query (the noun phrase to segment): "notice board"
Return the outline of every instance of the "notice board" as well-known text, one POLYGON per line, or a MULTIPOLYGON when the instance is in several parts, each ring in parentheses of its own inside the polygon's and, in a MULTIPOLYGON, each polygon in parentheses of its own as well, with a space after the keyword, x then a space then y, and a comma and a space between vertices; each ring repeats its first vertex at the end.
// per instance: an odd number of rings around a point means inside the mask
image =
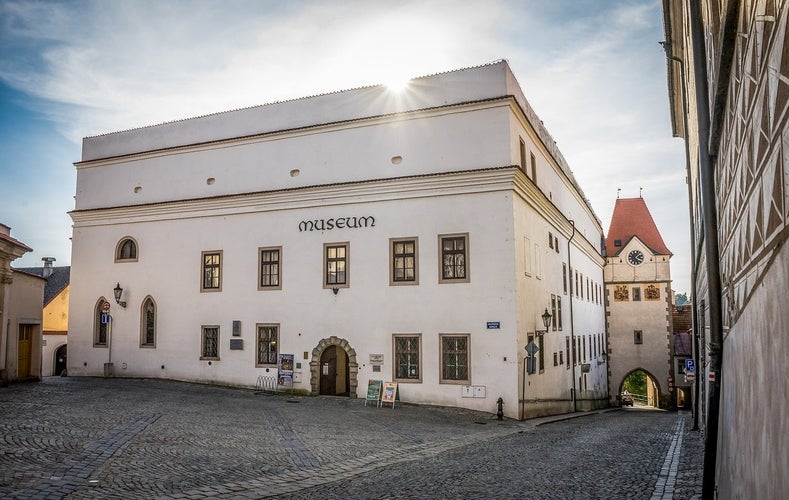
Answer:
POLYGON ((377 406, 380 404, 380 399, 382 388, 383 382, 380 380, 368 380, 368 388, 365 403, 365 407, 369 401, 377 406))

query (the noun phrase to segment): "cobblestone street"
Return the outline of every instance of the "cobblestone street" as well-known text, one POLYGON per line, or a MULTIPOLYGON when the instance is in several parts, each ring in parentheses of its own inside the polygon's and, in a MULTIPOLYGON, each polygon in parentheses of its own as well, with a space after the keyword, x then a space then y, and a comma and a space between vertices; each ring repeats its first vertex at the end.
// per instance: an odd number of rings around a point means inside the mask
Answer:
POLYGON ((48 378, 42 383, 17 385, 0 390, 0 498, 330 498, 488 498, 692 498, 701 492, 701 441, 697 432, 689 430, 690 414, 633 409, 586 413, 574 418, 554 417, 526 421, 497 421, 493 415, 450 408, 404 405, 392 409, 365 406, 363 400, 257 394, 253 391, 155 380, 48 378))

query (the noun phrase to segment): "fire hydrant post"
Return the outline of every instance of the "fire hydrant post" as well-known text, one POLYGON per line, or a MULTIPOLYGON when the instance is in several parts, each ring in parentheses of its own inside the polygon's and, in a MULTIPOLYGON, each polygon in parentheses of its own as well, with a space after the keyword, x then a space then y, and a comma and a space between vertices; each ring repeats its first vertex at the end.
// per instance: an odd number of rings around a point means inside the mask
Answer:
POLYGON ((497 401, 497 419, 501 421, 502 419, 503 421, 503 400, 500 396, 497 401))

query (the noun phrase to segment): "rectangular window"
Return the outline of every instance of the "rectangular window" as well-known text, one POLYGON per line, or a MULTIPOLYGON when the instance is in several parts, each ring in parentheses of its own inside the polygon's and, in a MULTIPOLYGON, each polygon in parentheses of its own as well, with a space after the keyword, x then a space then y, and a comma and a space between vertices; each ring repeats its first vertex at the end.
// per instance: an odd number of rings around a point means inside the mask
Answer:
POLYGON ((555 352, 553 354, 553 364, 554 366, 558 366, 558 354, 559 353, 555 352))
POLYGON ((551 323, 552 331, 556 331, 557 327, 557 306, 556 295, 552 294, 551 297, 551 312, 552 316, 551 319, 551 323))
POLYGON ((558 330, 561 331, 563 327, 562 322, 562 301, 560 296, 557 296, 557 320, 558 330))
POLYGON ((524 254, 524 274, 527 276, 531 276, 532 272, 531 244, 529 238, 524 237, 524 244, 523 248, 524 254))
POLYGON ((591 300, 590 287, 590 281, 588 277, 586 279, 587 300, 591 300))
POLYGON ((580 298, 583 299, 584 297, 584 278, 582 272, 580 275, 580 298))
POLYGON ((527 171, 526 158, 526 148, 525 143, 521 137, 519 143, 520 163, 520 167, 524 174, 528 175, 527 171))
POLYGON ((257 324, 256 349, 256 367, 271 365, 277 365, 278 361, 278 343, 279 324, 257 324))
POLYGON ((552 249, 554 248, 554 243, 553 236, 551 232, 548 232, 548 234, 549 248, 552 249))
POLYGON ((580 363, 580 355, 581 351, 580 344, 580 337, 576 337, 575 342, 573 348, 574 348, 573 357, 573 364, 576 365, 580 363))
POLYGON ((470 380, 469 366, 470 340, 470 335, 458 335, 440 334, 441 358, 441 378, 440 383, 449 383, 468 384, 470 380))
POLYGON ((586 363, 587 359, 587 344, 588 338, 589 337, 585 336, 581 338, 582 344, 583 362, 586 363))
POLYGON ((579 272, 575 271, 575 283, 574 285, 576 298, 578 295, 578 273, 579 272))
POLYGON ((643 335, 642 330, 634 330, 634 344, 642 344, 643 342, 643 335))
POLYGON ((439 235, 439 246, 441 269, 439 279, 439 283, 465 283, 469 282, 468 232, 463 234, 439 235))
POLYGON ((538 335, 538 345, 539 349, 538 353, 539 371, 543 372, 545 368, 545 359, 544 352, 545 354, 544 339, 544 335, 538 335))
POLYGON ((201 353, 200 360, 219 360, 219 326, 202 326, 201 343, 201 353))
POLYGON ((349 242, 343 242, 341 243, 334 243, 324 244, 324 288, 345 288, 349 287, 349 242))
POLYGON ((422 381, 421 370, 421 335, 402 335, 396 334, 393 337, 394 349, 394 380, 398 382, 406 382, 419 383, 422 381))
POLYGON ((563 351, 559 351, 559 365, 563 365, 564 363, 564 353, 563 351))
POLYGON ((566 344, 565 348, 567 363, 567 369, 569 369, 571 364, 570 361, 570 337, 566 335, 565 341, 566 339, 566 344))
POLYGON ((281 290, 281 263, 282 247, 259 248, 259 277, 258 290, 281 290))
POLYGON ((554 242, 555 250, 558 255, 559 252, 559 244, 558 237, 554 237, 554 242))
POLYGON ((633 287, 632 290, 632 300, 635 301, 641 301, 641 288, 639 287, 633 287))
POLYGON ((216 251, 206 251, 201 253, 202 265, 202 273, 201 292, 216 291, 221 291, 221 278, 222 250, 216 251))
POLYGON ((536 160, 534 154, 530 152, 530 159, 532 178, 532 180, 536 185, 537 181, 536 160))
POLYGON ((390 239, 390 285, 414 285, 418 284, 418 239, 416 237, 404 239, 390 239))
POLYGON ((567 264, 563 262, 562 266, 563 282, 563 293, 566 295, 568 291, 567 272, 567 264))

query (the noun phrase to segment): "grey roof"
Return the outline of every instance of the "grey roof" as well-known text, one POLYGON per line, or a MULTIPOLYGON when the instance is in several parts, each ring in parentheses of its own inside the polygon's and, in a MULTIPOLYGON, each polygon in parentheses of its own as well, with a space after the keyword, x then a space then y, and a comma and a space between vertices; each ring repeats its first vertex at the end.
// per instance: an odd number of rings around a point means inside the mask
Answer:
MULTIPOLYGON (((43 305, 45 306, 70 283, 70 266, 62 266, 58 267, 53 267, 51 275, 46 280, 43 305)), ((17 268, 21 271, 38 276, 43 277, 44 273, 44 267, 36 267, 34 268, 17 268)))

